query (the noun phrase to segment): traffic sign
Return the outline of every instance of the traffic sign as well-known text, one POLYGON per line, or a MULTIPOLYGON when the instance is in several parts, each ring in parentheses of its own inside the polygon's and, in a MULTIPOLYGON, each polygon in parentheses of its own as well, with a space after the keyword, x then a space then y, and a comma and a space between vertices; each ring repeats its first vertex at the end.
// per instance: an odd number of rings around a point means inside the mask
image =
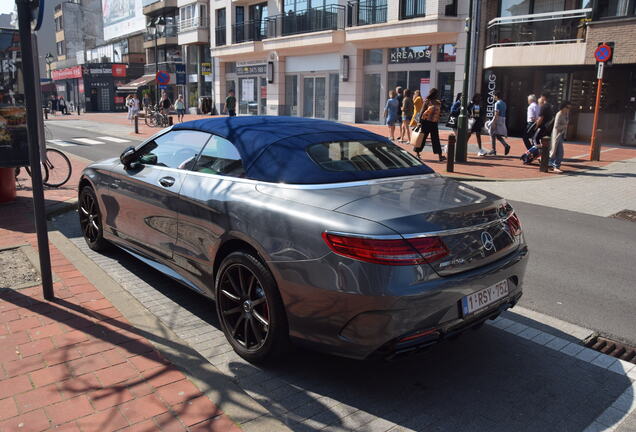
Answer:
POLYGON ((612 55, 612 50, 610 46, 604 43, 597 47, 594 53, 595 59, 599 62, 606 62, 611 59, 612 55))
POLYGON ((597 79, 599 79, 599 80, 603 78, 605 62, 600 62, 598 63, 597 72, 597 79))
POLYGON ((168 72, 164 71, 158 71, 156 74, 156 78, 157 82, 161 85, 165 85, 169 83, 170 81, 170 75, 168 72))

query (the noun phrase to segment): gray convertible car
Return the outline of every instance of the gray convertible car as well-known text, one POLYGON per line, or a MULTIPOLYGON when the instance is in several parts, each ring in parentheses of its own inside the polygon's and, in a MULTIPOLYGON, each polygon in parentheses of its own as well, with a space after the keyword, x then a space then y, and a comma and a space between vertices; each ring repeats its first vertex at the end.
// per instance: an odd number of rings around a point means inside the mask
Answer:
POLYGON ((252 362, 276 359, 294 342, 351 358, 390 357, 417 351, 494 318, 519 301, 528 253, 517 214, 504 199, 435 174, 429 167, 383 137, 358 128, 326 121, 285 117, 236 117, 206 119, 178 124, 125 151, 119 158, 95 163, 84 170, 79 186, 79 218, 86 242, 95 251, 114 244, 186 286, 214 300, 224 334, 238 354, 252 362))

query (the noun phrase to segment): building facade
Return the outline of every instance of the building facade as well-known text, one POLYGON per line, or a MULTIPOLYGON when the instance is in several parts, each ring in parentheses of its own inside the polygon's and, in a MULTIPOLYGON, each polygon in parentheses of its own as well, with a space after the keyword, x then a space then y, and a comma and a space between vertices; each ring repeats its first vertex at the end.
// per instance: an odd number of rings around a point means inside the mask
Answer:
POLYGON ((508 121, 509 132, 520 134, 525 125, 526 100, 527 94, 547 92, 551 95, 551 103, 556 105, 565 100, 571 101, 573 106, 568 134, 571 139, 587 140, 591 137, 597 83, 596 62, 593 53, 600 43, 614 43, 614 53, 611 66, 605 69, 602 91, 599 129, 601 142, 636 145, 636 19, 635 0, 489 0, 482 4, 480 44, 481 52, 478 76, 482 78, 482 92, 489 94, 487 112, 492 113, 492 92, 502 90, 509 108, 508 121))
POLYGON ((431 87, 439 88, 446 107, 450 106, 463 77, 466 33, 464 29, 468 3, 449 0, 363 0, 359 1, 329 0, 271 0, 267 2, 244 0, 218 0, 211 3, 213 75, 217 109, 223 112, 225 96, 232 89, 236 93, 239 115, 287 115, 320 118, 351 122, 383 123, 383 107, 389 90, 399 86, 413 90, 420 89, 426 94, 431 87))

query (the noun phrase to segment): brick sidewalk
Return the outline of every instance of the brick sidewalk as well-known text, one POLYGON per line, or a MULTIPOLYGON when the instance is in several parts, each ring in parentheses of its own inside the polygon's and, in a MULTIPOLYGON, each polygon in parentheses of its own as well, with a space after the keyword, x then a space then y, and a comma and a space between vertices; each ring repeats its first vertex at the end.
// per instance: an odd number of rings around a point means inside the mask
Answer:
MULTIPOLYGON (((59 250, 51 245, 51 258, 55 281, 54 285, 56 300, 43 301, 41 285, 17 289, 0 286, 0 431, 101 431, 240 431, 238 427, 180 371, 159 354, 144 336, 145 332, 132 326, 59 250)), ((22 178, 17 201, 0 205, 0 250, 16 246, 32 250, 37 248, 32 220, 31 193, 27 178, 22 178)), ((63 190, 46 190, 47 205, 74 197, 82 162, 73 159, 75 177, 63 190)))
MULTIPOLYGON (((425 162, 438 173, 473 180, 503 180, 534 179, 556 176, 552 173, 543 173, 539 171, 538 162, 531 165, 523 165, 518 157, 526 151, 521 138, 508 138, 507 142, 511 145, 511 153, 507 156, 503 156, 503 147, 498 143, 499 156, 489 157, 477 157, 474 151, 469 153, 467 163, 456 163, 454 174, 446 173, 446 164, 438 162, 436 156, 431 153, 430 141, 422 155, 425 162)), ((636 157, 636 147, 626 147, 610 146, 602 147, 601 162, 588 162, 589 148, 589 143, 566 142, 564 147, 566 158, 562 166, 563 171, 570 174, 607 165, 613 162, 631 159, 636 157)), ((126 113, 88 113, 80 116, 75 115, 49 117, 53 120, 61 120, 71 122, 75 120, 86 120, 98 123, 106 123, 130 126, 130 135, 143 139, 155 134, 160 129, 147 127, 141 119, 139 126, 140 134, 134 134, 133 127, 127 119, 126 113)), ((383 135, 387 135, 387 128, 381 125, 355 124, 355 126, 383 135)), ((187 121, 206 118, 211 116, 186 114, 183 120, 187 121)), ((491 149, 490 137, 483 135, 482 140, 485 149, 491 149)), ((442 130, 439 135, 443 141, 447 140, 450 131, 442 130)), ((476 140, 473 136, 469 142, 469 148, 476 148, 476 140)), ((399 144, 405 149, 411 152, 413 148, 409 145, 399 144)), ((177 116, 172 116, 175 121, 177 116)))

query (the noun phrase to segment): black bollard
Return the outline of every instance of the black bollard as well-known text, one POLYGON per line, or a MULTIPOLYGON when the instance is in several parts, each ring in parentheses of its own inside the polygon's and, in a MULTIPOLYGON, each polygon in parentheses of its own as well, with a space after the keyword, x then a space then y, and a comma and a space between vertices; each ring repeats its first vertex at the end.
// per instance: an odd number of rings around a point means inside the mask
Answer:
POLYGON ((47 119, 48 119, 48 108, 45 107, 44 110, 44 118, 47 119))
POLYGON ((456 136, 451 133, 448 138, 447 159, 447 163, 446 172, 454 172, 455 150, 456 140, 456 136))
POLYGON ((546 137, 541 138, 541 155, 540 172, 548 172, 549 166, 549 162, 550 142, 551 138, 546 136, 546 137))
POLYGON ((134 118, 134 130, 135 134, 139 134, 139 119, 138 115, 135 115, 134 118))

